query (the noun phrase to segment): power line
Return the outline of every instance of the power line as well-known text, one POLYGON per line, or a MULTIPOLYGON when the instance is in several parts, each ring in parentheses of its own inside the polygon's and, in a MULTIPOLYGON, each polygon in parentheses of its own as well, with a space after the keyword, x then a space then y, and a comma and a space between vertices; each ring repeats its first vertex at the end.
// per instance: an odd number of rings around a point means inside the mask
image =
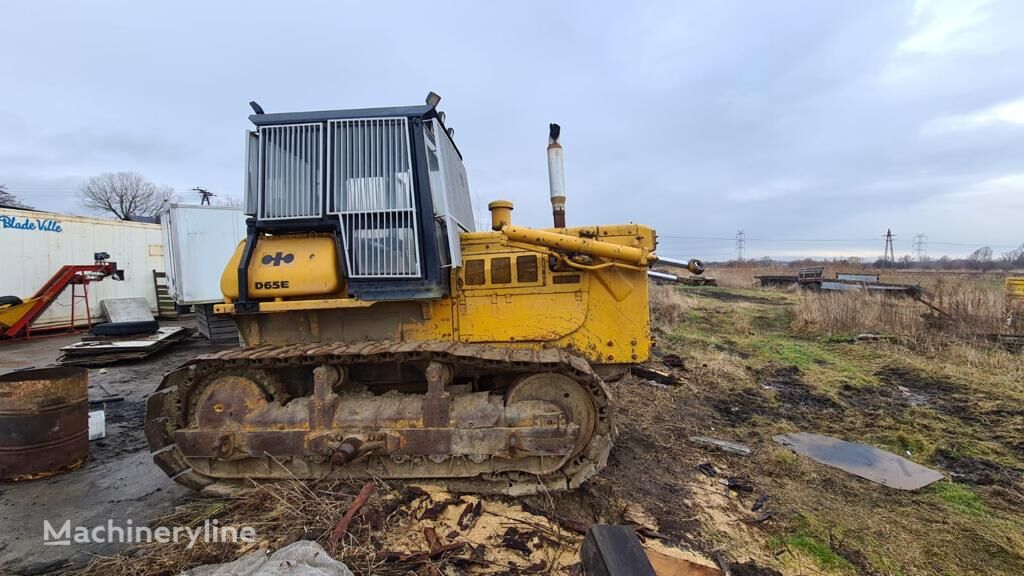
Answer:
POLYGON ((54 195, 74 195, 79 191, 70 189, 66 190, 38 190, 38 191, 19 188, 8 187, 7 192, 19 195, 33 195, 37 196, 54 195))
POLYGON ((703 260, 722 259, 732 259, 734 255, 734 252, 722 253, 714 253, 710 254, 701 252, 697 253, 684 253, 677 251, 672 251, 674 252, 663 254, 665 256, 674 257, 681 260, 684 260, 695 257, 703 260))
MULTIPOLYGON (((872 243, 877 242, 877 238, 848 238, 844 239, 822 238, 815 239, 811 238, 771 238, 745 237, 744 242, 807 243, 851 243, 855 242, 872 243)), ((703 240, 735 243, 736 237, 684 236, 658 233, 658 239, 685 240, 703 240)), ((971 247, 1015 248, 1019 245, 1004 245, 985 243, 953 242, 947 242, 928 239, 927 244, 954 246, 971 247)), ((897 238, 894 234, 894 243, 897 238)))
POLYGON ((658 237, 661 238, 681 239, 690 240, 706 240, 727 241, 732 242, 735 238, 717 237, 710 237, 688 236, 684 236, 661 234, 659 232, 658 237))
POLYGON ((957 243, 949 242, 933 241, 929 240, 929 243, 933 244, 953 246, 972 247, 982 247, 986 246, 994 248, 1015 248, 1018 246, 1012 245, 1007 245, 985 244, 979 243, 975 244, 967 243, 957 243))
MULTIPOLYGON (((745 241, 754 242, 784 242, 807 243, 836 242, 875 242, 876 238, 860 238, 838 239, 815 239, 811 238, 803 239, 758 238, 745 238, 745 241)), ((717 240, 722 241, 735 242, 735 237, 699 237, 681 236, 662 234, 658 234, 659 238, 683 239, 688 240, 717 240)))

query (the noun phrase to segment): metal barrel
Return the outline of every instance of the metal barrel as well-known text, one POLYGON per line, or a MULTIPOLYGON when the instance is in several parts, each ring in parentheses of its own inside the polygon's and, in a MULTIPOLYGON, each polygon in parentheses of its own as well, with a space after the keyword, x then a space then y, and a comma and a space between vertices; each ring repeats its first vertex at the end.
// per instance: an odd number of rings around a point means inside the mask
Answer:
POLYGON ((65 367, 54 367, 13 372, 0 376, 0 481, 15 481, 36 479, 69 470, 82 464, 88 458, 88 372, 85 368, 65 367))

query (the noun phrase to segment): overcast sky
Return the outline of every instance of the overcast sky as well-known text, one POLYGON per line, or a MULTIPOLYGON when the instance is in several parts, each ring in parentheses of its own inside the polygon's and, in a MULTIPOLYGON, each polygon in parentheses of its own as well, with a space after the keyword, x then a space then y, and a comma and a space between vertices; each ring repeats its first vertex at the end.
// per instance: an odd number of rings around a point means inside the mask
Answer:
POLYGON ((428 90, 437 91, 464 156, 475 200, 511 199, 518 224, 550 226, 545 153, 548 122, 563 125, 570 225, 634 221, 654 225, 662 236, 661 254, 724 260, 732 254, 736 230, 747 232, 747 256, 880 255, 886 228, 897 234, 897 255, 909 253, 914 233, 928 234, 930 255, 966 253, 974 248, 940 243, 991 244, 998 253, 1024 239, 1024 1, 994 0, 601 3, 595 2, 370 2, 58 2, 9 0, 0 5, 0 184, 42 210, 82 213, 73 194, 84 177, 110 171, 135 170, 195 201, 194 185, 240 197, 243 179, 243 135, 252 98, 270 112, 419 104, 428 90))

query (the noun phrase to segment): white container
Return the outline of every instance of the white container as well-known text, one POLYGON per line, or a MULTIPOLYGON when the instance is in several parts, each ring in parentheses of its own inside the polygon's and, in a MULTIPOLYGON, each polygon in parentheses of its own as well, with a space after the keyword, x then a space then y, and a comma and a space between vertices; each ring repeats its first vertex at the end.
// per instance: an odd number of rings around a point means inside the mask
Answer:
MULTIPOLYGON (((124 282, 109 278, 87 284, 92 321, 103 319, 100 301, 104 299, 138 297, 145 298, 152 311, 158 310, 152 270, 164 271, 163 248, 159 225, 91 218, 43 212, 0 208, 0 253, 4 262, 0 266, 0 296, 13 295, 24 299, 30 297, 64 265, 85 265, 94 263, 94 252, 106 252, 125 274, 124 282)), ((71 319, 71 289, 70 285, 32 325, 33 329, 67 325, 71 319)), ((85 325, 85 313, 80 300, 75 303, 76 324, 85 325)), ((83 293, 79 285, 77 295, 83 293)))
POLYGON ((105 438, 106 437, 105 424, 105 413, 103 410, 89 411, 89 441, 105 438))
POLYGON ((164 253, 167 285, 169 293, 178 305, 192 305, 224 302, 220 286, 220 277, 237 246, 246 236, 245 216, 241 208, 188 205, 175 205, 160 216, 165 249, 164 253))

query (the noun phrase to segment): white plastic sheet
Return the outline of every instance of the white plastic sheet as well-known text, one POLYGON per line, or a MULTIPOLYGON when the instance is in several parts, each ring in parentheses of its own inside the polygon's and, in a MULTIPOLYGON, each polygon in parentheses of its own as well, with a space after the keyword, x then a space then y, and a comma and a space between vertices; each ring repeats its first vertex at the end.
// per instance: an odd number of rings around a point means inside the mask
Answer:
POLYGON ((179 576, 354 576, 345 564, 333 559, 317 542, 307 541, 298 541, 271 554, 261 551, 252 552, 233 562, 222 564, 200 566, 184 572, 179 576))

